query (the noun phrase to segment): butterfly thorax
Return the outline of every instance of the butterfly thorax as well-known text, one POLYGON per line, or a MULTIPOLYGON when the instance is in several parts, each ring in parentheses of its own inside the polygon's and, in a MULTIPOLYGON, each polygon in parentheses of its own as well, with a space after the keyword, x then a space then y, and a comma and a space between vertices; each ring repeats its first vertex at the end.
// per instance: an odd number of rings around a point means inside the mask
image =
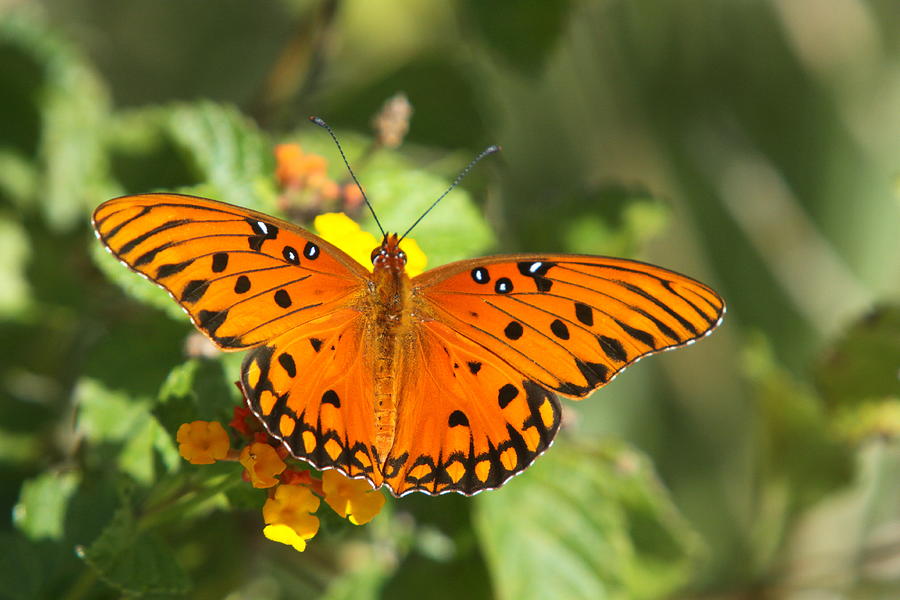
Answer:
POLYGON ((395 373, 400 359, 401 349, 407 342, 411 329, 409 318, 410 280, 405 270, 406 255, 399 247, 399 240, 397 234, 385 235, 381 245, 372 252, 373 273, 371 282, 373 318, 370 324, 370 342, 374 351, 375 445, 379 460, 384 460, 393 444, 396 430, 397 402, 395 373))

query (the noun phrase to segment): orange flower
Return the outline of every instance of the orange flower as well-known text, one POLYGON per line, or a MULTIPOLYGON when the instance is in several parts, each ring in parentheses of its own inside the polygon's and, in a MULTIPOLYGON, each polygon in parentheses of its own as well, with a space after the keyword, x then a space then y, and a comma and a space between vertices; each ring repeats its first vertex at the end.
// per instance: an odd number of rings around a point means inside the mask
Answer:
POLYGON ((385 497, 381 492, 374 489, 368 481, 348 478, 336 470, 331 469, 323 472, 322 477, 322 485, 326 501, 340 516, 348 518, 354 525, 361 525, 370 521, 378 514, 385 502, 385 497))
POLYGON ((275 476, 284 471, 286 465, 273 447, 264 443, 256 442, 242 449, 239 460, 244 467, 254 488, 269 488, 278 484, 278 480, 275 476))
POLYGON ((301 552, 306 549, 306 540, 310 539, 317 533, 319 526, 319 519, 312 514, 319 508, 320 501, 307 487, 296 485, 281 485, 276 488, 273 496, 267 500, 263 508, 264 521, 267 525, 263 530, 264 535, 271 540, 293 546, 297 550, 301 552))
POLYGON ((216 460, 220 460, 225 458, 230 448, 230 444, 228 436, 221 424, 217 422, 196 421, 182 424, 177 431, 176 438, 179 445, 179 454, 192 464, 213 464, 216 460))

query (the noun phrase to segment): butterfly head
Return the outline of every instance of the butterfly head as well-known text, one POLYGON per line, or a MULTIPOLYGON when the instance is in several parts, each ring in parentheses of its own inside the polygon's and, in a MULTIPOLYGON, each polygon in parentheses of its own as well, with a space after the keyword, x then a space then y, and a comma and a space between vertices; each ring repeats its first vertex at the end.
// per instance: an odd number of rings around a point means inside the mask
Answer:
POLYGON ((407 260, 406 254, 399 246, 400 241, 398 236, 395 232, 394 234, 385 234, 381 245, 373 250, 371 254, 371 260, 375 269, 386 269, 400 272, 404 271, 407 260))

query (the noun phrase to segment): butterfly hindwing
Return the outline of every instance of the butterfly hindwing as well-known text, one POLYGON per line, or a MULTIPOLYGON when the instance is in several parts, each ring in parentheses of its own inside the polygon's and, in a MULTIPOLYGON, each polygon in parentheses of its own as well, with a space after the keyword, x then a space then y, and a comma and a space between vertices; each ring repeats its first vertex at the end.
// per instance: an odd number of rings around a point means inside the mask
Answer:
POLYGON ((283 443, 295 457, 307 461, 318 469, 335 468, 352 477, 366 477, 377 487, 383 482, 372 442, 375 438, 373 415, 373 387, 370 355, 360 347, 362 320, 360 313, 352 310, 341 310, 327 317, 305 324, 301 332, 294 331, 251 350, 243 362, 241 385, 250 408, 271 435, 283 443))
POLYGON ((291 224, 257 212, 206 199, 172 194, 149 194, 112 199, 96 209, 93 220, 98 237, 118 259, 167 290, 189 315, 197 327, 221 348, 228 350, 255 346, 350 303, 362 287, 368 273, 342 251, 309 232, 291 224))
POLYGON ((530 380, 567 396, 580 398, 610 381, 616 373, 645 355, 687 344, 705 335, 718 325, 724 312, 724 302, 711 288, 683 275, 640 262, 613 258, 571 255, 518 255, 490 257, 454 263, 426 272, 412 280, 413 294, 421 297, 432 318, 445 322, 454 332, 495 355, 530 380))
POLYGON ((400 366, 404 376, 399 392, 398 416, 395 440, 384 466, 385 482, 397 496, 413 491, 439 494, 453 491, 471 495, 485 489, 494 489, 529 466, 535 458, 548 448, 559 426, 560 410, 554 394, 527 379, 496 356, 456 333, 447 325, 437 321, 421 323, 417 337, 400 366))

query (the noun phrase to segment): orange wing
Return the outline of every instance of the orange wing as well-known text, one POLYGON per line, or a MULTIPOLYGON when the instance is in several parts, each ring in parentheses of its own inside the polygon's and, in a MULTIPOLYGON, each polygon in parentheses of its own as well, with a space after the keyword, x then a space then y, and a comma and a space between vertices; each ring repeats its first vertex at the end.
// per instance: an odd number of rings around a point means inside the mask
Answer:
POLYGON ((393 446, 383 467, 385 483, 397 497, 413 491, 435 494, 458 492, 470 495, 485 489, 497 488, 512 476, 528 467, 551 443, 560 423, 560 407, 554 394, 531 381, 490 351, 460 335, 444 322, 431 321, 420 324, 416 341, 404 356, 398 370, 403 376, 400 385, 396 434, 393 446))
POLYGON ((413 294, 421 297, 435 319, 444 323, 459 336, 484 349, 525 378, 569 397, 581 398, 610 381, 624 367, 649 354, 688 344, 712 331, 720 323, 725 310, 724 302, 712 289, 696 280, 652 265, 623 259, 590 256, 521 254, 457 262, 426 272, 412 280, 413 294))
POLYGON ((309 232, 291 224, 254 211, 202 198, 172 194, 147 194, 117 198, 106 202, 96 209, 92 220, 98 237, 120 261, 162 287, 183 307, 197 327, 223 350, 235 350, 258 345, 352 303, 368 278, 368 271, 342 251, 309 232))
POLYGON ((345 309, 304 325, 301 331, 292 331, 249 352, 243 363, 241 384, 250 408, 274 438, 281 440, 294 456, 310 463, 318 469, 335 468, 352 477, 366 477, 377 488, 383 483, 379 463, 372 443, 375 437, 371 352, 362 347, 364 319, 359 312, 345 309))
POLYGON ((396 439, 384 467, 385 482, 398 496, 415 490, 435 494, 453 491, 469 494, 498 487, 525 468, 550 445, 559 425, 559 405, 550 389, 578 399, 610 381, 619 370, 648 354, 686 344, 709 333, 721 320, 725 307, 718 295, 703 284, 679 274, 639 262, 591 256, 512 255, 457 262, 427 272, 411 280, 414 311, 419 317, 416 342, 405 352, 397 372, 402 374, 396 439))

